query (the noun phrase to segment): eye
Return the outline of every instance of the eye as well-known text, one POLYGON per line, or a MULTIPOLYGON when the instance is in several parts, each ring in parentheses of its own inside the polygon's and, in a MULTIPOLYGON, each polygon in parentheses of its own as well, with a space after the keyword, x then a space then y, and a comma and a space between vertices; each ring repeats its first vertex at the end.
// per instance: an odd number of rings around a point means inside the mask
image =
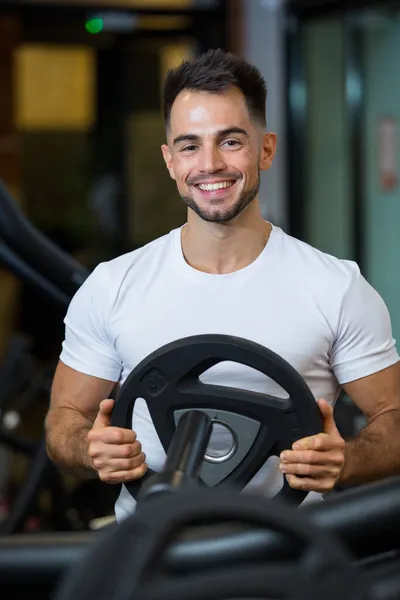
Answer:
POLYGON ((192 152, 198 147, 194 145, 188 145, 190 146, 186 146, 182 148, 181 148, 180 152, 192 152))
POLYGON ((224 145, 226 145, 231 148, 237 147, 240 146, 240 142, 237 140, 226 140, 224 143, 224 145))

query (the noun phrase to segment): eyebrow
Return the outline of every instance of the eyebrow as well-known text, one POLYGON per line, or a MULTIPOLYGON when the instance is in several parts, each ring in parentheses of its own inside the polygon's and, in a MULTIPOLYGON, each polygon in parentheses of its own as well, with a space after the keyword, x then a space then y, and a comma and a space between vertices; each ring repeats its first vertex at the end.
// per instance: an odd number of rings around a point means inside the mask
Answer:
MULTIPOLYGON (((216 136, 220 138, 228 135, 237 134, 245 136, 245 137, 249 137, 249 133, 245 130, 241 128, 236 126, 232 126, 222 130, 217 131, 216 136)), ((191 142, 200 140, 200 136, 195 134, 186 133, 178 136, 172 141, 174 146, 182 142, 192 141, 191 142)))

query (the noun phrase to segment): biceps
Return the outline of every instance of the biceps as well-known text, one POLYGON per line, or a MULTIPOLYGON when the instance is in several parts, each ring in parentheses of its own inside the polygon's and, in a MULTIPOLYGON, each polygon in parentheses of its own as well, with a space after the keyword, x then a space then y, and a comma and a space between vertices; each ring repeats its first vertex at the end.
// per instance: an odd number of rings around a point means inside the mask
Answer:
POLYGON ((53 380, 49 413, 57 412, 61 409, 72 409, 80 413, 87 418, 93 420, 97 414, 100 402, 105 398, 109 398, 117 382, 115 382, 95 377, 79 372, 71 368, 59 361, 53 380))
POLYGON ((396 364, 366 377, 348 383, 343 386, 344 390, 353 401, 369 420, 392 410, 400 410, 400 361, 396 364))

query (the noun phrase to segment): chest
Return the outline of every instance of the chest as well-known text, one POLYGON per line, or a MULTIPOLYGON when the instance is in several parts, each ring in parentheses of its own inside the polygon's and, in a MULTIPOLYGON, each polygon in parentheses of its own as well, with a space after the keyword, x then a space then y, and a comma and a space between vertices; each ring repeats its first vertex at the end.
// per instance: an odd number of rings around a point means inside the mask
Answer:
MULTIPOLYGON (((156 280, 149 286, 128 290, 115 308, 110 325, 112 339, 123 364, 122 381, 139 362, 156 349, 168 343, 185 337, 202 334, 217 334, 233 335, 254 341, 277 353, 290 363, 306 380, 319 370, 327 369, 331 334, 327 325, 311 295, 284 285, 275 286, 257 280, 248 285, 220 285, 216 286, 192 285, 182 281, 169 282, 156 280)), ((267 385, 265 376, 245 366, 229 363, 220 363, 208 371, 203 378, 214 383, 232 381, 233 385, 239 385, 255 391, 268 388, 269 393, 280 393, 270 381, 267 385)))

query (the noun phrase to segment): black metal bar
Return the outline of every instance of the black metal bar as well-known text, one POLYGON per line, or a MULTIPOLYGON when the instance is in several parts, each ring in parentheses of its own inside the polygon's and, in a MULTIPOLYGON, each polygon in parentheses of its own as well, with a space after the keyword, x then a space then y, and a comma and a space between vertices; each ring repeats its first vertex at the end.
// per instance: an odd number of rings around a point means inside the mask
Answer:
POLYGON ((110 45, 97 51, 97 116, 94 134, 95 139, 94 150, 96 178, 107 176, 114 178, 117 185, 114 210, 116 219, 109 241, 112 253, 116 255, 126 253, 129 249, 129 233, 130 223, 128 206, 129 202, 127 186, 126 159, 126 145, 127 141, 126 128, 127 119, 126 56, 119 37, 110 45))
POLYGON ((304 174, 307 170, 305 154, 307 108, 307 89, 305 77, 303 72, 301 23, 293 12, 287 11, 286 18, 286 87, 287 93, 286 97, 287 113, 287 146, 288 183, 289 233, 299 239, 304 239, 306 218, 305 179, 304 174))
MULTIPOLYGON (((400 477, 383 483, 373 484, 344 492, 324 502, 317 502, 298 509, 300 514, 305 514, 320 527, 327 530, 340 539, 349 549, 355 559, 376 555, 399 548, 400 526, 400 477)), ((260 560, 277 560, 281 558, 295 558, 295 550, 292 543, 282 535, 270 530, 251 529, 239 524, 223 524, 209 527, 203 526, 201 537, 198 532, 189 530, 181 536, 180 541, 170 547, 165 558, 168 568, 179 571, 209 568, 214 564, 227 561, 231 564, 236 561, 252 560, 256 557, 260 560)))
POLYGON ((163 472, 168 472, 174 479, 177 475, 185 479, 196 479, 198 478, 211 433, 212 426, 210 417, 203 412, 193 410, 183 414, 179 421, 174 435, 170 444, 163 472))
POLYGON ((303 510, 317 525, 329 530, 347 545, 355 557, 361 558, 399 548, 400 530, 400 478, 396 477, 385 481, 350 489, 326 501, 305 506, 303 510))
POLYGON ((54 300, 58 303, 66 307, 69 303, 71 298, 66 294, 27 264, 14 252, 5 245, 0 242, 0 262, 12 273, 37 289, 46 296, 54 300))
POLYGON ((4 446, 6 446, 12 450, 24 454, 31 456, 34 452, 36 448, 36 443, 28 441, 11 434, 3 428, 0 429, 0 443, 4 446))
POLYGON ((141 487, 137 509, 138 511, 143 501, 161 493, 169 493, 183 485, 198 482, 201 468, 212 431, 211 420, 209 416, 202 412, 193 410, 186 413, 180 418, 169 446, 165 463, 162 471, 151 475, 141 487))
MULTIPOLYGON (((88 276, 89 271, 71 256, 62 250, 41 232, 25 217, 2 181, 0 179, 0 236, 11 250, 17 255, 14 260, 18 257, 44 278, 48 280, 70 299, 88 276)), ((26 278, 35 283, 32 270, 29 274, 25 266, 26 278)), ((60 301, 64 300, 60 296, 60 301)))
MULTIPOLYGON (((400 532, 400 479, 396 478, 387 482, 364 487, 345 492, 325 502, 318 502, 298 509, 300 513, 305 514, 320 527, 327 530, 340 539, 349 549, 356 559, 379 554, 398 548, 400 532)), ((201 538, 197 532, 189 530, 181 536, 181 540, 169 548, 165 560, 168 568, 179 571, 210 568, 213 564, 257 559, 262 560, 277 560, 281 558, 295 558, 295 550, 292 543, 282 535, 272 531, 246 527, 239 524, 224 525, 203 526, 201 538)))

